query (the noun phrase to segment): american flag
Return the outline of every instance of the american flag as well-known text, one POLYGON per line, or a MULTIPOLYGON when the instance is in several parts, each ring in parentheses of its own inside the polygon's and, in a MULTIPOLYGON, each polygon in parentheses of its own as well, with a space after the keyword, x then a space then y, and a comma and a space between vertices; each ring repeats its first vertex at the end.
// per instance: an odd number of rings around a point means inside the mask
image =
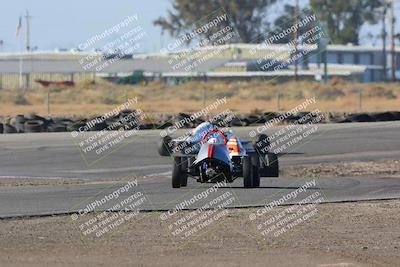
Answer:
POLYGON ((16 30, 16 35, 18 38, 20 31, 20 30, 22 27, 22 19, 20 16, 19 19, 17 23, 16 30))

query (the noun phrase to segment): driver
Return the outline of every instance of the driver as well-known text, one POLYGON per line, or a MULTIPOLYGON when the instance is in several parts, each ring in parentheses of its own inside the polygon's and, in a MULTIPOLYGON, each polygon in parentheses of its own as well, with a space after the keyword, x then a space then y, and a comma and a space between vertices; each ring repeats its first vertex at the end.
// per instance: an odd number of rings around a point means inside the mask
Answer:
MULTIPOLYGON (((202 139, 206 133, 210 131, 218 128, 217 126, 207 121, 202 123, 196 127, 193 131, 193 133, 190 139, 190 141, 194 143, 198 143, 202 141, 202 139)), ((245 151, 244 150, 239 138, 234 135, 233 134, 231 130, 227 131, 224 131, 223 133, 229 142, 227 144, 229 152, 233 154, 237 154, 243 151, 245 151)), ((211 133, 208 137, 207 141, 208 143, 217 144, 224 144, 225 142, 224 138, 219 134, 217 133, 211 133)))
MULTIPOLYGON (((209 122, 204 122, 199 125, 193 130, 192 135, 190 139, 190 142, 195 143, 201 142, 203 137, 206 133, 210 131, 218 128, 217 126, 209 122)), ((211 137, 217 136, 216 134, 212 134, 212 136, 210 134, 210 138, 211 137)), ((220 137, 221 139, 223 138, 221 137, 220 137)))

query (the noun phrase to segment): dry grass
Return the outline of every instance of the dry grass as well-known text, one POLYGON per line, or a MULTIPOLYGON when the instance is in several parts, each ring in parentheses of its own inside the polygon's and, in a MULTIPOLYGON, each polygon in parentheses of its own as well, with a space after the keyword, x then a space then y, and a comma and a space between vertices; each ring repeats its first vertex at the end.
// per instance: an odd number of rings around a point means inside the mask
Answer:
POLYGON ((258 81, 225 83, 227 82, 189 82, 174 86, 169 86, 160 82, 154 82, 147 85, 127 86, 118 85, 106 82, 96 84, 86 83, 78 84, 77 88, 45 88, 37 90, 14 91, 4 90, 0 91, 0 115, 13 115, 21 113, 33 112, 41 114, 47 114, 47 92, 50 91, 50 113, 54 115, 92 115, 107 112, 124 102, 126 98, 138 97, 139 102, 137 107, 131 108, 141 108, 147 112, 190 112, 197 111, 204 106, 204 98, 206 104, 210 104, 217 99, 226 96, 229 103, 223 109, 229 108, 233 111, 242 112, 250 112, 256 109, 260 111, 274 111, 278 110, 277 96, 280 92, 280 110, 289 110, 307 98, 316 97, 317 103, 308 109, 318 108, 323 111, 331 111, 354 112, 359 110, 359 97, 358 90, 362 91, 363 100, 362 107, 363 111, 377 111, 400 110, 400 87, 398 83, 378 84, 364 84, 345 82, 338 80, 334 80, 327 84, 322 84, 311 82, 292 82, 276 84, 272 82, 258 81))

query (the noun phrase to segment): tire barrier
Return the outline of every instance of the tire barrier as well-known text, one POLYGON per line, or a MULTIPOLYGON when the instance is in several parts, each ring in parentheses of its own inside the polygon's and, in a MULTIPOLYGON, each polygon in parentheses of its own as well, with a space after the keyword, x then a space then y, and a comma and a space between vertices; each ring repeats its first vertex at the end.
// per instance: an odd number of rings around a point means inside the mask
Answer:
POLYGON ((393 114, 395 113, 389 112, 384 112, 382 113, 373 113, 372 117, 373 117, 375 121, 392 121, 396 119, 395 115, 393 114))
POLYGON ((86 121, 77 121, 72 123, 67 126, 67 131, 71 132, 75 131, 79 131, 83 130, 86 126, 86 121))
POLYGON ((24 124, 24 132, 29 133, 35 133, 42 132, 44 128, 44 124, 43 121, 39 120, 26 120, 24 124))
POLYGON ((365 113, 363 114, 351 114, 347 119, 351 122, 371 122, 375 121, 371 116, 365 113))
POLYGON ((4 127, 3 129, 3 133, 6 134, 10 134, 17 133, 17 131, 15 127, 9 124, 4 124, 3 127, 4 127))
POLYGON ((24 125, 26 121, 26 117, 25 119, 24 115, 17 115, 15 118, 15 127, 18 133, 23 133, 24 131, 24 125))
MULTIPOLYGON (((191 114, 181 113, 175 115, 169 114, 163 114, 159 116, 156 123, 142 123, 138 124, 138 118, 135 110, 124 110, 115 116, 108 118, 104 121, 99 117, 94 117, 87 119, 54 118, 44 117, 34 114, 17 115, 13 118, 3 118, 3 124, 0 123, 0 133, 10 133, 55 132, 90 131, 94 131, 111 130, 115 131, 120 129, 131 130, 138 128, 139 130, 156 129, 164 129, 173 126, 177 123, 183 128, 193 128, 204 122, 204 118, 191 118, 191 114), (182 123, 183 121, 188 123, 182 123)), ((232 114, 219 117, 215 122, 223 124, 222 126, 240 127, 247 126, 252 126, 264 124, 274 119, 278 119, 281 124, 287 124, 294 123, 303 124, 311 122, 317 116, 307 112, 301 112, 287 116, 282 120, 284 113, 268 112, 260 114, 234 115, 232 119, 232 114), (231 116, 228 121, 228 116, 231 116)), ((351 123, 396 121, 400 121, 400 111, 392 111, 390 112, 352 113, 334 112, 328 112, 319 123, 351 123)))
POLYGON ((108 126, 105 121, 98 117, 93 118, 87 120, 89 126, 88 130, 91 131, 102 131, 102 130, 107 128, 108 126))
POLYGON ((50 124, 48 128, 48 132, 65 132, 67 131, 67 127, 65 125, 61 124, 50 124))

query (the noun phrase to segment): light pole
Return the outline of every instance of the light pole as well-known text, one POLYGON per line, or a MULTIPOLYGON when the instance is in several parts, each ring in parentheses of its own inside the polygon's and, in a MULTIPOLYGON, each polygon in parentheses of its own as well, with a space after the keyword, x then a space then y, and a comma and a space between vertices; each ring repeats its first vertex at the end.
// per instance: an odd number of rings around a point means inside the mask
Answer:
POLYGON ((385 82, 386 82, 386 70, 387 72, 386 65, 386 25, 385 20, 386 22, 387 5, 387 1, 386 0, 383 7, 382 26, 382 81, 385 82))
POLYGON ((392 81, 394 82, 396 81, 396 77, 397 61, 395 50, 395 27, 396 19, 394 15, 394 4, 393 0, 387 0, 387 2, 390 7, 390 16, 391 30, 390 34, 391 46, 391 71, 392 81))
POLYGON ((298 23, 299 19, 299 0, 295 0, 294 17, 294 23, 295 29, 293 33, 294 52, 294 69, 295 81, 298 81, 298 41, 297 43, 298 35, 297 29, 296 27, 298 23))

